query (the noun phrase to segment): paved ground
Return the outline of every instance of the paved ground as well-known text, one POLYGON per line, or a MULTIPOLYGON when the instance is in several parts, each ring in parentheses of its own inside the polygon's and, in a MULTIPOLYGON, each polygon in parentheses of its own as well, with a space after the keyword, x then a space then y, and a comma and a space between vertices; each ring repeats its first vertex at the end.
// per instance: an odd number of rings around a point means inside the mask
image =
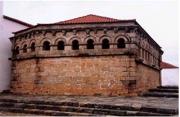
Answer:
POLYGON ((36 116, 38 115, 29 114, 17 113, 4 112, 1 112, 0 110, 0 116, 36 116))
POLYGON ((111 97, 93 96, 40 96, 18 95, 0 95, 0 99, 2 98, 11 99, 28 100, 41 100, 46 101, 63 102, 72 102, 89 103, 101 104, 116 105, 121 105, 137 107, 155 107, 169 109, 178 109, 178 98, 173 98, 155 97, 119 97, 111 97))

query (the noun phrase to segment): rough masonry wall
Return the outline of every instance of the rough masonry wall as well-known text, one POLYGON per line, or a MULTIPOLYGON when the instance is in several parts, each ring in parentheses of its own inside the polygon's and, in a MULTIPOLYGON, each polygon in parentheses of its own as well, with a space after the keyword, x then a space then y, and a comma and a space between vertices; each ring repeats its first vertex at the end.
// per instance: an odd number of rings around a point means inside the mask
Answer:
POLYGON ((125 22, 123 23, 115 23, 93 24, 64 25, 62 26, 56 25, 38 26, 22 32, 17 33, 11 40, 13 45, 12 68, 12 75, 11 90, 15 93, 23 93, 45 95, 105 95, 109 96, 122 95, 136 95, 150 88, 160 85, 160 68, 159 63, 161 59, 162 52, 160 48, 140 27, 138 28, 136 22, 125 22), (88 48, 89 40, 93 41, 93 49, 88 48), (74 50, 75 45, 72 43, 77 41, 78 50, 74 50), (65 45, 59 45, 59 42, 63 42, 65 45), (59 46, 64 48, 62 50, 58 48, 59 46), (123 44, 123 48, 119 46, 123 44), (103 47, 106 45, 106 49, 103 47))
POLYGON ((135 63, 134 59, 127 56, 101 56, 99 57, 74 57, 56 58, 34 59, 18 61, 14 62, 15 63, 13 73, 12 88, 11 88, 14 93, 22 93, 46 95, 46 94, 55 95, 105 95, 109 96, 116 95, 128 95, 128 88, 122 82, 129 79, 135 79, 135 63))
POLYGON ((143 92, 148 90, 149 89, 154 88, 158 86, 160 86, 160 70, 155 69, 145 65, 141 64, 137 64, 136 68, 137 72, 137 77, 138 83, 137 81, 136 91, 139 92, 143 92))

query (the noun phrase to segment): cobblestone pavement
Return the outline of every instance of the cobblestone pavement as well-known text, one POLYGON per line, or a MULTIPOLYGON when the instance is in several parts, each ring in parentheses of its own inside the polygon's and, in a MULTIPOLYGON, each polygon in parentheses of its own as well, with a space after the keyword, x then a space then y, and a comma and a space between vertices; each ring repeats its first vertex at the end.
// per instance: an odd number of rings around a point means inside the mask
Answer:
POLYGON ((123 106, 121 105, 136 107, 154 107, 168 109, 178 109, 178 99, 180 98, 173 98, 155 97, 120 97, 121 96, 116 97, 112 97, 94 96, 41 96, 23 95, 0 95, 0 100, 1 98, 6 99, 10 99, 27 100, 41 100, 46 101, 63 102, 71 102, 88 103, 103 104, 114 105, 118 105, 123 106))

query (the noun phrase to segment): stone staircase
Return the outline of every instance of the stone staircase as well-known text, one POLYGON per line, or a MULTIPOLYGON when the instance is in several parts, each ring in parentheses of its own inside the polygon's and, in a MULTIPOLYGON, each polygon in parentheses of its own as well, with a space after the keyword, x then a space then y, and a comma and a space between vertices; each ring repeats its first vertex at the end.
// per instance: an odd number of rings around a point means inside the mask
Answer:
POLYGON ((174 109, 168 109, 152 107, 139 107, 127 106, 121 105, 123 106, 116 105, 98 104, 90 103, 70 102, 61 102, 33 100, 29 100, 27 96, 27 100, 17 99, 11 99, 1 98, 0 101, 0 111, 3 112, 22 113, 38 115, 58 116, 89 116, 104 115, 123 116, 163 116, 174 115, 178 115, 178 110, 174 109))
POLYGON ((179 92, 178 94, 179 90, 177 86, 160 86, 154 89, 151 89, 147 92, 143 94, 143 96, 150 97, 159 97, 174 98, 178 98, 179 96, 178 97, 179 92))

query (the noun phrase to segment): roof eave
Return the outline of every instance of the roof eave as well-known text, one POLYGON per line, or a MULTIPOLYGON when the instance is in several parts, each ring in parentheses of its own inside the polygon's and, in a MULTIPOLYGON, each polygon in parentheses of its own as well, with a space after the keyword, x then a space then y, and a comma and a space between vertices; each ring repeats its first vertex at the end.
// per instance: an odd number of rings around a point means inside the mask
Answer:
POLYGON ((15 34, 25 31, 26 31, 33 28, 40 26, 46 26, 59 25, 76 25, 89 24, 95 24, 108 23, 116 23, 129 22, 133 22, 137 21, 134 19, 130 19, 132 20, 123 20, 112 22, 96 22, 82 23, 75 23, 61 24, 52 23, 48 24, 38 24, 34 26, 28 28, 15 32, 12 33, 15 34))
POLYGON ((9 20, 20 24, 28 27, 32 27, 33 25, 25 22, 11 17, 4 15, 3 14, 3 18, 9 20))

